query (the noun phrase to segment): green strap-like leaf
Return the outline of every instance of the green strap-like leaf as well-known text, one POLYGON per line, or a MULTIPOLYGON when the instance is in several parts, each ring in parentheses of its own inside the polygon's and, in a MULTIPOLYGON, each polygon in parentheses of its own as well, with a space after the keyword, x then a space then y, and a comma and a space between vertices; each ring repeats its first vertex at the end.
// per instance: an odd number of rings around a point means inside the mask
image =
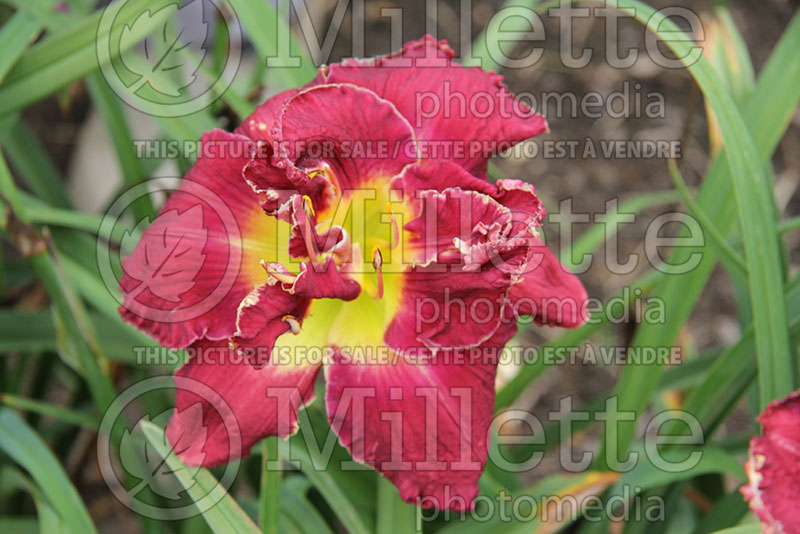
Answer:
POLYGON ((761 534, 762 532, 760 523, 753 523, 751 524, 745 525, 728 529, 718 531, 713 534, 761 534))
POLYGON ((357 534, 365 534, 371 531, 367 526, 361 513, 337 482, 335 475, 336 471, 329 465, 326 470, 318 470, 314 468, 312 458, 302 438, 304 432, 291 438, 291 447, 288 441, 280 441, 279 445, 285 458, 291 458, 297 461, 302 471, 326 500, 348 531, 357 534))
POLYGON ((0 50, 4 51, 0 57, 0 83, 4 80, 7 74, 30 44, 35 40, 42 28, 42 26, 35 17, 25 12, 17 12, 3 26, 0 30, 0 50))
POLYGON ((667 161, 671 177, 685 205, 691 214, 699 223, 714 245, 721 260, 727 266, 729 271, 741 281, 746 282, 748 275, 746 263, 741 257, 731 246, 709 218, 696 202, 692 196, 675 161, 671 159, 667 161))
MULTIPOLYGON (((86 77, 86 81, 88 89, 95 107, 103 118, 110 138, 112 141, 123 175, 125 187, 133 187, 146 178, 141 161, 137 156, 135 151, 133 137, 124 114, 122 104, 99 72, 95 72, 86 77)), ((134 217, 138 221, 146 217, 155 219, 155 212, 150 196, 144 196, 137 199, 132 206, 134 217)))
MULTIPOLYGON (((754 141, 758 157, 756 162, 751 161, 752 147, 748 150, 747 168, 764 165, 775 148, 800 100, 800 57, 795 53, 800 45, 800 16, 795 16, 766 65, 745 111, 745 120, 754 141)), ((652 297, 661 299, 670 313, 670 321, 666 324, 643 324, 638 328, 632 344, 636 347, 673 345, 680 329, 688 318, 716 263, 716 258, 711 247, 677 249, 670 257, 670 263, 679 264, 688 260, 692 254, 701 253, 702 259, 695 269, 687 275, 666 276, 656 289, 652 297)), ((736 206, 730 200, 732 188, 731 171, 733 165, 721 154, 713 162, 703 182, 697 202, 721 232, 728 233, 735 222, 736 206)), ((617 387, 620 398, 620 409, 642 413, 658 384, 663 368, 659 366, 627 365, 623 371, 617 387)), ((763 357, 764 374, 774 378, 778 367, 785 365, 788 354, 765 354, 762 346, 758 357, 763 357)), ((616 446, 624 451, 634 439, 635 423, 621 422, 616 446)), ((771 289, 768 303, 766 294, 757 295, 760 309, 773 304, 778 308, 778 315, 785 316, 784 295, 774 298, 771 289)), ((769 338, 773 328, 782 329, 774 339, 780 345, 786 333, 786 321, 779 326, 769 327, 765 333, 763 316, 759 321, 762 342, 765 346, 764 334, 769 338)), ((777 280, 765 279, 762 265, 750 274, 760 278, 761 283, 780 284, 780 273, 775 274, 777 280)), ((723 155, 740 148, 738 138, 732 147, 728 141, 723 155)), ((791 381, 784 367, 781 390, 786 388, 791 381)), ((762 224, 761 220, 747 222, 744 228, 747 233, 756 224, 762 224)), ((777 243, 769 257, 774 261, 777 253, 777 243)), ((774 221, 770 220, 766 228, 774 228, 774 221)), ((740 165, 741 154, 737 155, 735 164, 740 165)), ((779 266, 772 265, 771 271, 779 270, 779 266)), ((748 262, 752 259, 752 250, 748 255, 748 262)), ((753 235, 748 239, 753 247, 753 235)), ((741 177, 741 166, 736 173, 741 177)))
MULTIPOLYGON (((502 10, 507 10, 508 18, 504 19, 501 27, 486 27, 472 43, 471 57, 462 62, 468 66, 479 66, 486 70, 492 70, 499 71, 503 66, 498 60, 496 52, 489 51, 489 42, 499 45, 504 44, 508 46, 512 43, 519 42, 525 34, 531 31, 531 24, 525 15, 535 8, 539 10, 543 9, 542 5, 537 6, 540 0, 508 0, 502 5, 502 10)), ((504 48, 502 53, 509 54, 509 50, 504 48)))
MULTIPOLYGON (((175 476, 195 502, 200 500, 214 492, 226 492, 207 469, 199 469, 194 476, 190 475, 190 471, 166 443, 163 430, 157 426, 147 421, 143 421, 139 424, 147 439, 153 447, 164 460, 175 476)), ((225 493, 215 505, 202 512, 202 516, 215 534, 261 534, 259 529, 229 494, 225 493)))
MULTIPOLYGON (((96 46, 96 39, 103 37, 97 33, 103 11, 98 11, 77 23, 72 27, 46 39, 41 43, 34 46, 24 54, 9 73, 5 81, 0 87, 0 116, 19 110, 29 104, 49 95, 68 84, 99 68, 96 46)), ((174 4, 176 0, 130 0, 124 10, 124 15, 114 22, 114 30, 120 29, 131 22, 133 18, 149 9, 154 13, 166 5, 174 4)), ((136 25, 135 32, 126 42, 130 48, 165 21, 161 17, 154 17, 145 25, 136 25)), ((121 48, 113 53, 118 54, 126 49, 121 48)))
POLYGON ((62 208, 70 208, 70 201, 62 177, 49 155, 44 149, 28 126, 16 115, 12 115, 7 118, 10 122, 8 131, 2 138, 2 145, 9 158, 10 162, 34 193, 38 197, 50 205, 62 208))
POLYGON ((62 520, 74 533, 95 533, 96 529, 80 497, 56 458, 34 431, 10 409, 1 409, 0 414, 0 448, 29 473, 42 493, 62 520))
POLYGON ((4 393, 0 393, 0 403, 10 407, 51 417, 69 424, 83 427, 90 430, 96 430, 99 423, 98 418, 88 413, 69 409, 64 407, 34 399, 25 398, 10 394, 4 393))
MULTIPOLYGON (((277 31, 280 25, 287 27, 287 22, 283 20, 274 5, 269 2, 255 2, 251 0, 230 0, 238 17, 248 34, 259 54, 259 62, 262 67, 266 64, 268 58, 277 58, 279 46, 277 31)), ((299 60, 299 67, 271 67, 265 70, 265 75, 278 80, 278 85, 284 88, 294 87, 302 85, 313 79, 316 73, 313 63, 292 33, 288 27, 289 34, 290 53, 299 60)))
POLYGON ((376 532, 401 532, 410 534, 416 532, 416 513, 417 509, 413 504, 409 504, 403 501, 397 488, 387 479, 382 476, 378 478, 377 505, 377 517, 376 532))

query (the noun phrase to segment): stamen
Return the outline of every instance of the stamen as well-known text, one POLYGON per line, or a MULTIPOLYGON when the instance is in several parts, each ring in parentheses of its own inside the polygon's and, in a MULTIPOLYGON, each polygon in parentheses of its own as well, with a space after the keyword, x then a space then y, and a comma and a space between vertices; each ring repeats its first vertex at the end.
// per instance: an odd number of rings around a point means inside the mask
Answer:
POLYGON ((306 215, 305 219, 301 228, 304 241, 309 257, 314 264, 317 260, 319 255, 317 249, 316 244, 313 238, 313 234, 311 226, 311 219, 315 214, 311 199, 305 194, 302 199, 302 207, 306 215))
POLYGON ((283 322, 286 322, 290 329, 290 332, 294 335, 299 335, 301 327, 299 322, 295 316, 289 315, 285 315, 282 319, 283 322))
POLYGON ((390 249, 394 249, 398 245, 400 241, 399 229, 396 218, 395 213, 391 206, 391 203, 387 203, 386 207, 391 216, 392 230, 392 234, 390 242, 390 249))
POLYGON ((313 206, 311 198, 307 195, 303 195, 302 200, 302 205, 304 210, 306 214, 309 218, 313 218, 315 216, 315 212, 313 206))
POLYGON ((320 177, 331 184, 335 189, 341 191, 336 173, 333 171, 327 163, 322 163, 319 167, 305 171, 307 175, 312 180, 318 177, 320 177))
POLYGON ((349 263, 349 271, 357 273, 364 273, 364 258, 362 253, 361 248, 359 243, 351 243, 351 257, 349 263))
POLYGON ((373 249, 373 266, 376 270, 377 284, 377 293, 376 297, 378 300, 382 299, 384 289, 382 275, 382 270, 381 268, 383 263, 382 254, 379 247, 375 246, 373 249))
POLYGON ((352 260, 352 246, 349 234, 344 228, 340 227, 342 234, 342 239, 330 250, 338 260, 344 263, 350 263, 352 260))
POLYGON ((297 278, 297 276, 287 272, 281 264, 277 263, 268 263, 263 259, 259 262, 270 277, 278 282, 285 284, 293 284, 297 278))

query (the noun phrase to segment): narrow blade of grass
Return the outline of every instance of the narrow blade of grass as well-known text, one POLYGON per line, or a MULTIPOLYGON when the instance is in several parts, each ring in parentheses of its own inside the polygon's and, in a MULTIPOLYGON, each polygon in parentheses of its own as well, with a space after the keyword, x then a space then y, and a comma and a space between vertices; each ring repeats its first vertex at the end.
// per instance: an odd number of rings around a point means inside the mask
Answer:
POLYGON ((97 531, 80 497, 56 458, 34 431, 10 409, 1 409, 0 414, 0 448, 10 457, 27 471, 63 521, 74 532, 93 533, 97 531))
MULTIPOLYGON (((745 123, 753 136, 758 157, 758 165, 764 165, 775 148, 800 100, 800 57, 795 53, 800 45, 800 16, 795 15, 765 67, 745 111, 745 123)), ((709 247, 700 248, 693 247, 676 250, 670 257, 670 264, 680 264, 688 261, 692 254, 701 253, 702 259, 690 275, 668 276, 656 287, 654 297, 662 299, 672 318, 667 324, 652 325, 644 324, 639 327, 632 343, 633 347, 656 346, 671 346, 692 310, 716 262, 716 257, 709 247)), ((728 144, 728 148, 713 161, 701 187, 697 202, 721 232, 728 233, 736 220, 736 205, 728 200, 733 189, 730 174, 732 166, 724 155, 734 148, 728 144)), ((659 366, 647 366, 629 365, 624 369, 617 387, 621 408, 640 414, 647 405, 664 369, 659 366)), ((624 451, 634 438, 635 423, 622 422, 617 447, 624 451)), ((782 296, 777 305, 781 308, 782 296)), ((765 369, 766 374, 773 374, 765 369)))
MULTIPOLYGON (((6 353, 15 352, 33 353, 38 352, 56 352, 59 348, 53 315, 49 310, 32 311, 0 310, 0 352, 6 353)), ((98 341, 103 353, 109 360, 128 363, 136 363, 136 350, 158 347, 158 343, 128 325, 92 311, 88 316, 98 333, 98 341)), ((174 362, 177 367, 183 360, 174 362)))
POLYGON ((279 530, 281 483, 282 474, 280 470, 269 469, 270 461, 279 459, 280 453, 277 437, 273 436, 262 441, 262 467, 259 492, 259 523, 261 530, 264 534, 277 534, 279 530))
MULTIPOLYGON (((255 105, 251 103, 237 92, 234 81, 232 85, 220 94, 216 95, 234 112, 241 122, 255 110, 255 105)), ((199 70, 206 78, 214 80, 216 76, 197 56, 191 49, 185 48, 180 52, 190 59, 191 64, 199 64, 199 70)))
MULTIPOLYGON (((50 25, 62 31, 68 31, 70 27, 77 23, 80 17, 80 13, 77 13, 72 10, 66 12, 56 9, 59 0, 3 0, 3 3, 14 7, 19 11, 24 12, 32 16, 46 25, 50 25)), ((72 5, 72 1, 67 3, 72 5)), ((54 33, 58 33, 57 29, 54 33)))
POLYGON ((570 246, 571 253, 559 259, 568 267, 573 264, 573 258, 582 258, 598 249, 606 241, 613 238, 615 234, 610 234, 607 228, 619 229, 623 217, 631 214, 635 215, 652 208, 673 204, 681 201, 681 195, 676 191, 664 191, 660 192, 644 193, 625 200, 620 203, 616 215, 605 220, 604 224, 594 224, 580 235, 570 246))
POLYGON ((36 224, 58 226, 75 230, 78 230, 92 234, 96 234, 102 221, 102 216, 61 208, 57 208, 47 204, 36 198, 21 192, 20 196, 23 203, 30 222, 36 224))
POLYGON ((292 33, 286 21, 282 19, 275 6, 269 2, 254 2, 250 0, 230 0, 238 17, 248 34, 260 56, 261 68, 265 68, 264 74, 278 81, 279 86, 286 88, 300 86, 310 81, 317 73, 313 63, 292 33), (278 32, 279 25, 285 26, 289 32, 290 53, 299 60, 299 65, 295 67, 271 67, 266 69, 267 58, 278 58, 278 32))
MULTIPOLYGON (((524 365, 513 379, 497 392, 495 403, 495 410, 498 411, 509 406, 532 382, 553 366, 546 363, 544 358, 539 358, 533 363, 524 365)), ((592 315, 588 322, 575 330, 569 330, 553 341, 545 344, 540 348, 540 353, 561 347, 575 347, 608 324, 610 309, 607 303, 604 303, 602 309, 592 315)), ((615 300, 621 300, 627 293, 629 300, 620 302, 627 308, 639 289, 644 295, 655 282, 661 278, 663 274, 652 270, 629 287, 627 292, 623 291, 611 298, 615 300)))
POLYGON ((31 268, 46 290, 65 330, 71 348, 80 360, 81 369, 85 376, 97 408, 103 410, 114 400, 114 390, 107 372, 103 356, 82 304, 72 290, 71 286, 48 249, 47 242, 30 226, 26 211, 3 158, 0 156, 0 191, 9 204, 9 208, 18 219, 15 228, 4 228, 9 232, 31 268))
MULTIPOLYGON (((121 103, 100 73, 95 72, 86 77, 86 81, 88 89, 95 107, 102 117, 111 139, 123 174, 124 184, 128 187, 133 187, 146 178, 141 162, 136 154, 132 135, 127 123, 121 103)), ((137 221, 147 217, 154 220, 155 212, 150 196, 141 196, 131 207, 137 221)))
MULTIPOLYGON (((754 347, 754 329, 751 324, 744 331, 738 342, 724 351, 709 370, 703 382, 689 392, 684 405, 684 409, 695 416, 701 423, 708 436, 719 426, 725 415, 738 401, 755 378, 757 371, 756 361, 752 357, 754 347)), ((792 285, 786 295, 791 319, 788 330, 789 334, 795 336, 800 332, 800 285, 792 285)))
POLYGON ((715 246, 717 253, 721 260, 728 268, 731 273, 741 281, 746 282, 748 277, 747 265, 741 257, 730 245, 711 220, 694 200, 674 160, 668 159, 668 166, 671 177, 687 208, 692 216, 697 219, 704 231, 711 237, 713 246, 715 246))
POLYGON ((42 26, 36 18, 26 12, 18 11, 4 25, 0 31, 0 50, 4 51, 0 58, 0 82, 3 81, 10 70, 28 47, 36 38, 42 30, 42 26))
POLYGON ((29 188, 40 198, 50 205, 62 208, 70 208, 70 201, 60 173, 31 130, 18 117, 13 120, 13 124, 8 132, 2 139, 2 145, 9 157, 11 163, 24 179, 29 188))
MULTIPOLYGON (((96 39, 101 39, 104 35, 98 35, 98 31, 102 10, 81 20, 72 27, 48 38, 29 49, 9 72, 4 83, 0 87, 0 116, 10 113, 51 94, 70 83, 99 68, 96 49, 96 39)), ((132 0, 128 2, 117 2, 111 5, 113 9, 125 4, 124 12, 115 22, 113 31, 118 32, 147 10, 157 14, 165 6, 175 3, 175 0, 132 0)), ((163 16, 154 16, 144 24, 131 25, 131 38, 125 40, 126 46, 132 46, 140 41, 164 22, 163 16)), ((120 53, 126 48, 115 49, 114 54, 120 53)))
MULTIPOLYGON (((709 64, 701 58, 688 67, 715 113, 726 148, 725 154, 731 169, 731 176, 741 225, 748 269, 750 293, 753 311, 759 369, 760 394, 762 407, 772 400, 786 395, 794 390, 794 372, 787 330, 787 317, 783 287, 783 270, 771 196, 766 194, 771 188, 766 188, 764 182, 767 178, 763 161, 757 151, 749 131, 734 102, 709 64)), ((659 17, 654 10, 637 2, 625 2, 636 7, 638 20, 646 22, 652 31, 680 31, 674 23, 665 17, 659 17)), ((690 44, 672 40, 669 44, 678 57, 686 57, 690 51, 690 44)), ((800 31, 792 26, 788 31, 800 31)))
POLYGON ((213 493, 215 500, 220 492, 225 493, 215 505, 202 512, 202 516, 215 534, 228 534, 234 532, 241 534, 260 534, 260 530, 211 474, 207 469, 199 469, 192 478, 185 464, 179 459, 174 451, 167 445, 166 438, 162 429, 147 421, 143 421, 139 424, 148 441, 164 460, 174 475, 192 498, 197 502, 202 499, 208 499, 213 493))
MULTIPOLYGON (((498 71, 504 66, 497 59, 503 59, 498 51, 489 49, 490 42, 501 47, 500 43, 515 43, 521 41, 525 34, 531 32, 531 24, 526 15, 538 5, 540 0, 506 0, 501 9, 510 15, 500 28, 492 26, 485 28, 472 43, 471 58, 465 58, 464 64, 468 66, 480 66, 485 70, 493 70, 498 71), (516 12, 517 16, 510 16, 516 12)), ((502 53, 510 55, 509 50, 504 49, 502 53)))
POLYGON ((752 523, 752 524, 740 526, 728 529, 721 530, 714 533, 715 534, 761 534, 762 532, 760 523, 752 523))
POLYGON ((378 480, 377 503, 377 510, 378 512, 376 530, 378 532, 397 532, 412 533, 417 532, 415 521, 415 506, 404 502, 400 496, 399 492, 389 480, 381 476, 378 480))
POLYGON ((306 495, 309 487, 311 486, 307 479, 299 477, 294 477, 285 484, 287 491, 282 492, 280 496, 281 500, 280 505, 285 515, 289 517, 297 526, 300 532, 312 532, 322 534, 332 534, 332 531, 319 512, 308 499, 306 495))
POLYGON ((97 418, 87 413, 69 409, 53 404, 33 399, 26 398, 6 393, 0 393, 0 403, 9 407, 51 417, 60 421, 85 428, 89 430, 97 430, 99 423, 97 418))
POLYGON ((348 531, 357 534, 365 534, 371 532, 357 508, 338 484, 331 469, 319 471, 313 467, 311 455, 302 440, 292 440, 291 450, 286 442, 281 440, 280 445, 286 458, 290 449, 293 457, 299 464, 302 471, 311 481, 317 490, 321 493, 348 531))
POLYGON ((727 82, 735 101, 741 106, 746 104, 754 89, 756 84, 755 74, 748 47, 737 27, 728 6, 720 5, 715 7, 714 13, 718 20, 722 29, 722 40, 721 47, 724 53, 725 59, 720 66, 724 71, 727 82))

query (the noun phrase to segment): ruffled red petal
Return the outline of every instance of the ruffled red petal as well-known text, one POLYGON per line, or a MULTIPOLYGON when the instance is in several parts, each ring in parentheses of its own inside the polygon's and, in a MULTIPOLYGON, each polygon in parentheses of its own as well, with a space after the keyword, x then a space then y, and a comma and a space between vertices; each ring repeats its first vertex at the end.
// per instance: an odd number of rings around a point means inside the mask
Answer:
MULTIPOLYGON (((532 185, 518 180, 498 180, 496 186, 478 179, 451 162, 444 161, 425 167, 417 165, 407 167, 396 182, 407 194, 422 197, 431 197, 427 190, 447 191, 447 186, 477 191, 491 197, 496 203, 485 205, 494 209, 483 224, 495 220, 495 228, 502 227, 506 240, 513 235, 512 245, 519 246, 523 241, 530 250, 530 257, 511 290, 514 315, 518 318, 524 315, 533 316, 537 323, 571 328, 579 326, 587 320, 587 293, 579 279, 566 269, 537 236, 537 230, 542 224, 545 214, 545 210, 532 185)), ((418 231, 420 241, 430 247, 431 237, 423 234, 426 224, 432 228, 442 228, 446 230, 434 238, 437 252, 449 244, 442 236, 450 237, 453 233, 452 227, 467 220, 454 204, 443 204, 436 217, 440 224, 432 226, 421 216, 406 227, 418 231)), ((490 258, 495 248, 478 243, 468 247, 476 262, 490 258)))
POLYGON ((264 265, 271 274, 269 280, 249 294, 240 304, 236 321, 236 331, 231 338, 231 345, 235 347, 253 363, 257 365, 264 365, 270 358, 271 352, 278 337, 289 332, 296 334, 301 330, 306 315, 313 299, 327 298, 348 301, 356 299, 361 291, 360 285, 339 270, 335 264, 333 258, 329 258, 324 263, 316 265, 305 263, 300 264, 300 273, 296 275, 287 272, 281 264, 264 265))
POLYGON ((428 162, 424 165, 409 165, 392 185, 403 190, 405 196, 409 198, 415 198, 419 196, 419 192, 427 190, 443 191, 450 188, 460 188, 464 190, 479 192, 493 197, 497 192, 497 188, 486 180, 475 176, 456 163, 445 160, 440 160, 433 162, 428 162))
POLYGON ((313 265, 309 263, 301 263, 301 270, 295 282, 289 291, 302 296, 315 299, 328 298, 350 301, 356 299, 361 291, 360 285, 338 269, 333 258, 329 256, 323 264, 313 265))
POLYGON ((495 366, 491 363, 454 365, 446 363, 443 354, 431 360, 412 363, 399 359, 395 362, 370 365, 347 363, 343 356, 337 355, 327 370, 328 384, 326 398, 328 418, 340 441, 351 453, 356 460, 371 466, 394 483, 405 501, 423 506, 440 509, 469 510, 478 492, 477 482, 484 468, 487 455, 487 433, 493 413, 495 366))
POLYGON ((325 194, 326 184, 322 181, 312 182, 308 181, 298 184, 291 181, 284 170, 276 168, 272 164, 273 152, 272 145, 259 143, 252 158, 243 169, 243 175, 246 182, 257 196, 257 200, 262 209, 268 214, 288 221, 291 208, 290 202, 293 196, 304 195, 321 202, 321 199, 329 197, 325 194))
POLYGON ((275 147, 274 166, 284 169, 291 181, 302 188, 316 180, 326 179, 331 182, 339 194, 349 189, 354 189, 371 180, 391 177, 399 173, 406 165, 416 161, 417 157, 412 127, 397 111, 394 105, 364 88, 346 84, 327 84, 306 89, 288 100, 277 117, 273 133, 275 147), (309 169, 318 170, 321 164, 329 164, 330 172, 310 173, 309 169))
POLYGON ((259 197, 259 201, 262 207, 269 215, 283 216, 281 209, 294 194, 307 195, 316 203, 321 203, 325 197, 323 181, 294 183, 284 170, 272 166, 272 160, 274 155, 273 134, 277 115, 281 112, 287 101, 306 88, 317 85, 322 81, 319 76, 303 87, 284 91, 275 95, 262 104, 238 126, 235 132, 249 137, 256 142, 258 148, 254 151, 252 159, 245 168, 244 173, 245 179, 259 197))
POLYGON ((423 39, 406 43, 400 51, 376 58, 348 60, 322 69, 321 73, 326 83, 351 83, 368 89, 394 104, 402 115, 414 126, 424 159, 428 161, 448 159, 481 176, 485 176, 487 159, 517 143, 547 131, 547 123, 541 115, 532 112, 527 105, 515 99, 502 82, 503 77, 493 72, 488 73, 478 67, 463 67, 452 60, 455 54, 445 41, 438 41, 427 34, 423 39))
POLYGON ((516 228, 515 233, 526 231, 532 235, 536 234, 536 229, 541 226, 546 212, 532 185, 519 180, 506 179, 498 180, 496 186, 469 173, 457 164, 445 160, 426 165, 410 165, 393 181, 393 186, 401 189, 408 198, 419 198, 423 190, 433 190, 441 192, 449 188, 458 188, 469 191, 476 191, 489 196, 510 211, 516 228))
POLYGON ((255 217, 266 217, 258 207, 257 198, 242 178, 242 170, 249 160, 254 146, 248 138, 218 130, 203 134, 201 155, 183 181, 178 191, 172 194, 154 222, 144 232, 133 253, 122 261, 123 275, 120 284, 124 302, 120 312, 124 319, 153 336, 164 346, 184 348, 200 338, 225 339, 234 332, 237 307, 241 301, 264 277, 258 273, 257 265, 245 266, 251 242, 248 233, 255 217))
POLYGON ((537 324, 570 328, 581 326, 588 318, 587 307, 588 295, 581 281, 564 266, 545 244, 534 238, 535 243, 525 269, 517 283, 511 289, 512 309, 514 316, 532 316, 537 324))
POLYGON ((289 253, 294 258, 309 258, 314 255, 332 251, 337 248, 345 237, 345 232, 341 227, 335 226, 323 234, 319 234, 316 227, 316 216, 306 212, 305 199, 299 195, 295 195, 288 200, 286 205, 291 207, 292 234, 289 241, 289 253), (309 251, 309 247, 313 247, 313 251, 309 251))
POLYGON ((746 467, 749 483, 741 488, 742 493, 749 502, 751 508, 761 520, 763 534, 791 534, 800 532, 800 510, 797 506, 797 499, 800 494, 800 391, 792 394, 782 400, 771 403, 759 417, 758 421, 763 425, 763 435, 752 439, 750 444, 749 459, 746 467))
POLYGON ((529 253, 526 238, 514 234, 512 213, 487 195, 455 188, 437 192, 431 190, 420 192, 420 215, 405 226, 412 236, 412 246, 424 249, 423 263, 411 267, 403 276, 402 300, 395 316, 385 334, 385 342, 393 349, 399 351, 476 347, 489 340, 508 318, 505 313, 509 291, 524 267, 529 253))
POLYGON ((276 284, 272 285, 265 283, 250 293, 240 304, 236 321, 236 331, 229 342, 252 363, 260 366, 266 364, 269 359, 276 340, 283 334, 290 332, 294 328, 298 328, 309 307, 310 299, 291 294, 276 284))
POLYGON ((262 141, 271 144, 272 140, 271 136, 276 114, 282 108, 286 101, 308 86, 316 84, 312 81, 311 83, 303 88, 294 88, 283 91, 269 98, 255 109, 253 113, 246 118, 234 131, 235 133, 246 136, 255 141, 262 141))
POLYGON ((292 362, 276 358, 261 368, 256 368, 223 343, 201 340, 191 348, 206 351, 197 354, 174 374, 191 380, 179 383, 177 390, 176 409, 167 428, 167 437, 172 444, 202 442, 202 447, 195 446, 176 451, 186 464, 210 467, 225 464, 248 455, 252 446, 265 437, 273 435, 285 437, 297 430, 297 410, 314 400, 314 381, 321 366, 302 362, 297 366, 292 362), (192 391, 191 381, 196 381, 212 389, 217 394, 210 397, 200 390, 192 391), (241 439, 231 439, 231 433, 238 431, 241 439), (239 449, 232 447, 240 443, 239 449))

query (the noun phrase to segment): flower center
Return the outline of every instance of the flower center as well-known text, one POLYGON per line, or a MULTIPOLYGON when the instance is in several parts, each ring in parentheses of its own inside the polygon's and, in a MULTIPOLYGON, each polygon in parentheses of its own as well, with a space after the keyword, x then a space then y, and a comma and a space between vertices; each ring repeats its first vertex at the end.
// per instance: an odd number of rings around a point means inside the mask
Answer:
MULTIPOLYGON (((403 284, 403 273, 408 265, 417 259, 415 251, 409 246, 411 239, 403 228, 413 215, 411 208, 404 199, 401 190, 390 190, 390 178, 374 178, 359 189, 337 191, 336 201, 322 211, 315 213, 309 198, 303 198, 303 207, 307 221, 300 221, 300 230, 311 262, 317 265, 323 264, 333 256, 337 269, 361 285, 361 294, 352 301, 328 298, 316 299, 312 302, 298 337, 313 339, 318 344, 335 346, 341 349, 360 347, 378 347, 383 345, 383 334, 400 306, 403 284), (338 240, 334 247, 324 246, 321 252, 317 249, 310 226, 316 214, 316 231, 320 236, 335 236, 338 240)), ((279 344, 291 343, 296 344, 299 340, 280 339, 279 344)), ((280 280, 281 273, 270 274, 280 280)))

